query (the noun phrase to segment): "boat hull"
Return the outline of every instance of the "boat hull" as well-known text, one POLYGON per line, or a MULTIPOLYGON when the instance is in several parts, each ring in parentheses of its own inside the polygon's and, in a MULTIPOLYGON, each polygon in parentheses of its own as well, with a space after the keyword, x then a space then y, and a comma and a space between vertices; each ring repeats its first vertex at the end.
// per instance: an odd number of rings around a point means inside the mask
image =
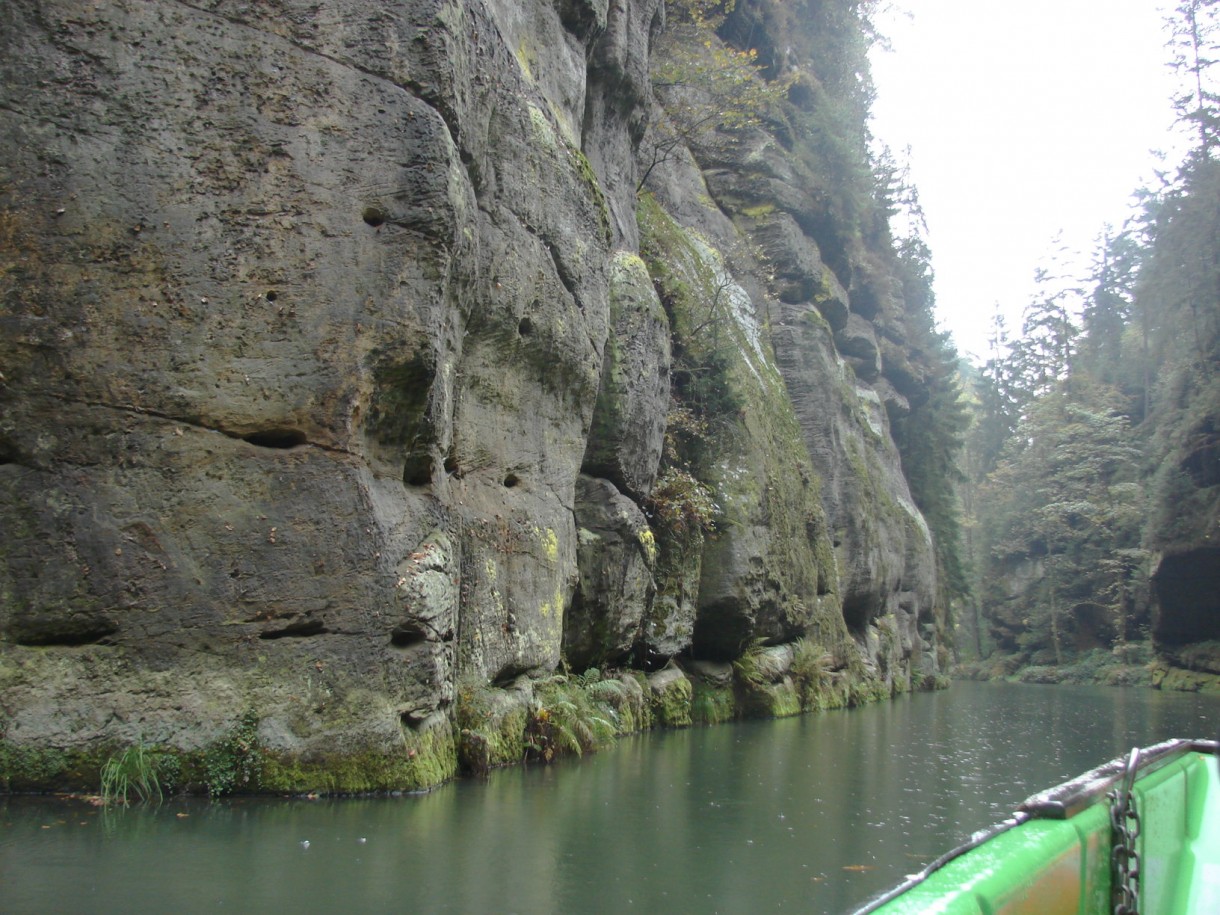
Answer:
MULTIPOLYGON (((1009 915, 1064 915, 1111 912, 1111 853, 1113 845, 1108 792, 1121 787, 1127 763, 1117 760, 1063 785, 1028 799, 1010 819, 980 834, 860 911, 892 915, 922 913, 1009 915)), ((1141 821, 1135 848, 1139 856, 1139 912, 1143 915, 1178 913, 1220 913, 1220 778, 1214 742, 1169 741, 1143 750, 1131 793, 1141 821)))

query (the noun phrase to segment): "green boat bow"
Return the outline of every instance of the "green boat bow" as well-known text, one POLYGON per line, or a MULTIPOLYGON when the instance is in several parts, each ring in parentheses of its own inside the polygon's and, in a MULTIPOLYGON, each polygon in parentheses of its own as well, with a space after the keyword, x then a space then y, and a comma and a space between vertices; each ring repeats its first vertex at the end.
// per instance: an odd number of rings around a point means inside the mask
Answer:
POLYGON ((1171 740, 1130 754, 1026 800, 1010 818, 978 834, 856 913, 978 915, 1137 912, 1149 915, 1220 913, 1220 772, 1215 741, 1171 740))

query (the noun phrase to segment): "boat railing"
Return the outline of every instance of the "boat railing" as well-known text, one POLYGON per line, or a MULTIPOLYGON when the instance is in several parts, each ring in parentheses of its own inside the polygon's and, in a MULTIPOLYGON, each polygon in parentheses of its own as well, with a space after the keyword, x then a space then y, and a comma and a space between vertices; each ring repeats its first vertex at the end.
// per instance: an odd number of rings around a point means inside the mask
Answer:
MULTIPOLYGON (((1032 819, 1068 819, 1095 803, 1104 799, 1106 795, 1126 775, 1127 757, 1123 756, 1106 763, 1069 781, 1029 797, 1017 809, 1018 813, 1024 812, 1032 819)), ((1188 752, 1217 753, 1217 742, 1209 740, 1191 740, 1171 739, 1140 750, 1139 762, 1135 773, 1137 777, 1151 774, 1188 752)))
MULTIPOLYGON (((956 859, 1004 833, 1029 821, 1039 819, 1064 820, 1076 815, 1093 804, 1105 800, 1107 792, 1129 775, 1125 756, 1110 761, 1071 780, 1031 796, 1021 803, 1010 817, 972 834, 967 841, 937 858, 916 874, 912 874, 891 890, 871 900, 853 915, 863 915, 878 910, 956 859)), ((1220 742, 1209 740, 1171 739, 1140 750, 1135 776, 1146 776, 1171 763, 1186 753, 1196 752, 1220 756, 1220 742)))

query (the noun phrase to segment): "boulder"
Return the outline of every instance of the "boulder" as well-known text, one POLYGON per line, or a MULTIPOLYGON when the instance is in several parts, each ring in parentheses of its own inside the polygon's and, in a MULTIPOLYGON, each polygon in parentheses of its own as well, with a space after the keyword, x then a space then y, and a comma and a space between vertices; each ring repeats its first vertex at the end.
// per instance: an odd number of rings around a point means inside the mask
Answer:
POLYGON ((641 510, 608 481, 582 476, 578 481, 575 507, 578 536, 577 554, 581 580, 564 619, 564 654, 573 670, 623 663, 636 641, 655 592, 652 571, 656 558, 655 540, 641 510))

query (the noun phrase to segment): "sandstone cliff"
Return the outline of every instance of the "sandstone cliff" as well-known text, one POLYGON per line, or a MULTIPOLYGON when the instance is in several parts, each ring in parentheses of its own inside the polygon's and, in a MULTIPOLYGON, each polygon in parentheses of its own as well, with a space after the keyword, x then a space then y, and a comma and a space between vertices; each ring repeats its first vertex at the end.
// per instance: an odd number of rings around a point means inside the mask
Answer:
MULTIPOLYGON (((940 671, 933 542, 908 490, 888 425, 919 386, 903 356, 902 299, 882 256, 838 214, 822 163, 774 121, 690 133, 658 158, 676 91, 650 84, 666 23, 660 0, 405 0, 399 3, 206 0, 8 0, 0 11, 0 530, 0 735, 11 745, 71 752, 142 740, 188 751, 207 745, 253 710, 261 744, 290 762, 365 760, 339 787, 399 787, 447 778, 459 754, 454 723, 462 690, 478 692, 501 723, 529 704, 533 683, 562 665, 665 671, 655 689, 765 648, 781 660, 766 688, 791 689, 782 654, 803 639, 826 650, 828 675, 887 694, 940 671)), ((838 3, 744 3, 720 32, 787 29, 796 111, 828 104, 834 90, 814 81, 810 29, 838 3)))

